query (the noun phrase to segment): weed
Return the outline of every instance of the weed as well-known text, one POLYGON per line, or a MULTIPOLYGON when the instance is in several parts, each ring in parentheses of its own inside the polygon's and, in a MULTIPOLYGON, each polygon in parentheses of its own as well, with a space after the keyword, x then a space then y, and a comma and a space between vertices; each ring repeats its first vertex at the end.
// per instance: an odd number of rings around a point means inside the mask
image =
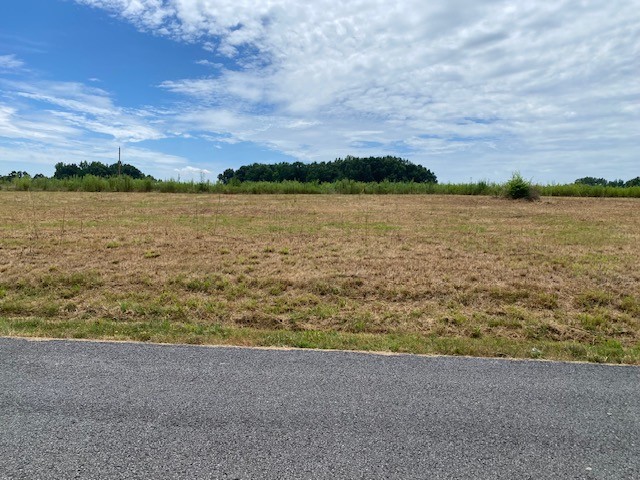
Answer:
POLYGON ((310 283, 310 291, 315 294, 320 296, 335 295, 341 295, 341 289, 336 285, 330 282, 325 281, 321 280, 318 280, 310 283))
MULTIPOLYGON (((640 300, 634 296, 628 295, 621 298, 619 309, 631 315, 636 315, 634 316, 640 317, 640 300)), ((1 290, 0 291, 0 298, 2 297, 1 290)))
POLYGON ((533 308, 539 308, 552 310, 558 308, 559 304, 558 299, 558 295, 554 293, 539 292, 532 295, 527 303, 527 305, 533 308))
POLYGON ((497 287, 493 287, 489 289, 489 296, 493 299, 509 304, 513 304, 519 301, 524 300, 529 298, 530 294, 529 290, 519 289, 506 289, 497 287))
POLYGON ((103 281, 100 274, 94 271, 77 271, 79 272, 67 273, 57 273, 44 275, 39 280, 39 287, 50 290, 55 289, 71 289, 78 292, 84 289, 91 289, 102 285, 103 281))
POLYGON ((12 316, 17 316, 28 315, 32 312, 30 306, 23 301, 20 301, 16 299, 5 299, 0 304, 0 314, 12 316))
POLYGON ((473 338, 481 338, 482 336, 482 332, 480 328, 481 327, 474 327, 470 333, 470 337, 473 338))
POLYGON ((544 352, 538 348, 537 347, 533 347, 530 352, 530 358, 538 359, 543 357, 544 356, 544 352))
POLYGON ((196 292, 202 292, 207 293, 215 291, 224 291, 230 288, 230 283, 228 279, 218 275, 210 276, 202 278, 191 278, 183 283, 185 289, 196 292))
POLYGON ((599 363, 620 363, 625 355, 625 350, 619 342, 615 340, 609 339, 596 346, 598 347, 594 349, 594 351, 587 354, 587 359, 592 362, 599 363))
POLYGON ((45 305, 38 309, 35 313, 42 316, 49 317, 57 317, 60 311, 60 306, 56 303, 50 303, 45 305))
POLYGON ((76 303, 72 302, 68 302, 63 308, 64 311, 67 312, 75 312, 78 310, 78 306, 76 303))
POLYGON ((578 307, 585 309, 592 309, 596 307, 602 306, 606 306, 610 305, 613 301, 613 297, 609 293, 596 290, 584 292, 576 296, 575 302, 578 307))
POLYGON ((583 314, 578 316, 578 320, 582 327, 587 330, 592 331, 596 331, 601 329, 606 326, 608 322, 604 315, 600 314, 594 314, 596 315, 588 314, 583 314))
POLYGON ((458 313, 453 313, 455 314, 444 316, 441 320, 441 322, 448 325, 460 326, 465 324, 468 320, 467 317, 462 314, 458 313))

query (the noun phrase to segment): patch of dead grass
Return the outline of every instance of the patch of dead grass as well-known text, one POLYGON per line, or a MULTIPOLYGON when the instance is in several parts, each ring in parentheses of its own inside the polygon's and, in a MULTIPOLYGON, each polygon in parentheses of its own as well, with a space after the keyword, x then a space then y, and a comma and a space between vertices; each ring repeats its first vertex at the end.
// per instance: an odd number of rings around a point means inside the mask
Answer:
POLYGON ((640 298, 640 211, 638 199, 553 198, 534 203, 514 202, 485 197, 427 196, 242 196, 0 192, 0 318, 17 319, 38 316, 68 321, 169 322, 229 328, 245 327, 273 331, 435 336, 439 338, 484 339, 512 341, 575 342, 592 345, 615 341, 623 348, 635 348, 640 338, 639 310, 640 298))

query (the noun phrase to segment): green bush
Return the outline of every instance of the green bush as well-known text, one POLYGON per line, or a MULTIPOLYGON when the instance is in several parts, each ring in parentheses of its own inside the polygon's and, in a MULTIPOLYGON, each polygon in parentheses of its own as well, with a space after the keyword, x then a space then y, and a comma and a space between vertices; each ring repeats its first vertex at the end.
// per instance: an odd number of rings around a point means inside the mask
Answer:
POLYGON ((540 196, 538 189, 529 182, 523 178, 519 172, 515 172, 510 180, 504 185, 504 196, 511 199, 525 199, 531 201, 538 200, 540 196))

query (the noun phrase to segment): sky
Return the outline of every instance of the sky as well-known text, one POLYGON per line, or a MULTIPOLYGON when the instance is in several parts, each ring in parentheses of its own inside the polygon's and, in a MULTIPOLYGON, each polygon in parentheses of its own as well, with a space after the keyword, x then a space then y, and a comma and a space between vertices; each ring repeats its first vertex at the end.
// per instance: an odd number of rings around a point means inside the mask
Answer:
POLYGON ((4 0, 0 8, 0 175, 16 170, 53 175, 55 163, 116 162, 120 146, 123 160, 160 179, 216 178, 223 170, 255 162, 328 161, 346 156, 399 156, 433 170, 440 182, 505 181, 516 171, 537 183, 567 183, 584 176, 627 180, 640 175, 640 3, 636 0, 538 0, 534 1, 420 0, 316 0, 309 2, 289 0, 4 0))

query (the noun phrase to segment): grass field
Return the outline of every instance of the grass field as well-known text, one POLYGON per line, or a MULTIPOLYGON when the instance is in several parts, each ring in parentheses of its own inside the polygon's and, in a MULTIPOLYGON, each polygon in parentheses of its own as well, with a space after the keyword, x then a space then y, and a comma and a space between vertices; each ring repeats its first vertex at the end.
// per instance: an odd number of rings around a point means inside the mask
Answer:
POLYGON ((421 195, 243 195, 130 193, 28 192, 0 191, 0 335, 143 340, 147 341, 341 348, 402 352, 581 360, 640 364, 640 199, 545 198, 538 202, 516 202, 492 197, 421 195))

